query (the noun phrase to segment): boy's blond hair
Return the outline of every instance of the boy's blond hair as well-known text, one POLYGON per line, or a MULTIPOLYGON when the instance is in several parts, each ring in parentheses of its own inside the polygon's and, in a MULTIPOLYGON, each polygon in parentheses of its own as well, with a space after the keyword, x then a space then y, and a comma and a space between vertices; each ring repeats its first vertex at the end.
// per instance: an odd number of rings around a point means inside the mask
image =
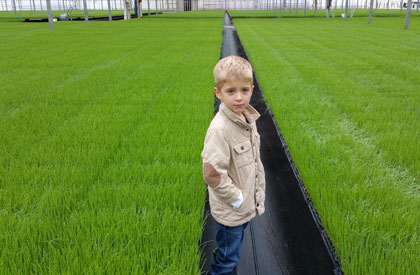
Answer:
POLYGON ((217 89, 221 90, 222 87, 225 82, 232 79, 243 79, 249 81, 252 86, 253 82, 252 67, 250 63, 245 59, 239 56, 229 56, 220 60, 216 65, 213 72, 214 74, 215 82, 217 89))

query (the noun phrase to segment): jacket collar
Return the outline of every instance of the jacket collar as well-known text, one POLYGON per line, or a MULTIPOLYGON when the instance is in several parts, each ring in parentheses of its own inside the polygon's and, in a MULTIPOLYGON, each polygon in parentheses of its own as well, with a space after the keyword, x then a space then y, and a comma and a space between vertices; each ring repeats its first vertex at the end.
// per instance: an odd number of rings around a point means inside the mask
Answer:
POLYGON ((220 103, 219 109, 225 116, 235 123, 244 128, 251 128, 251 124, 255 122, 260 116, 260 115, 250 104, 244 112, 244 116, 245 115, 249 123, 244 122, 240 117, 233 112, 222 102, 220 103))

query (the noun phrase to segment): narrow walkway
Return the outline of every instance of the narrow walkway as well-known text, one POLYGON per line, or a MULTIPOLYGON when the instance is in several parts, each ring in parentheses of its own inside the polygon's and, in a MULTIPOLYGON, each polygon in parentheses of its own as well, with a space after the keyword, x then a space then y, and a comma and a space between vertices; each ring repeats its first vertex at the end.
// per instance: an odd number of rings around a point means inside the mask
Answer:
MULTIPOLYGON (((261 139, 261 158, 265 168, 266 178, 266 200, 265 204, 266 212, 261 216, 254 218, 246 230, 242 251, 242 258, 237 270, 237 274, 244 275, 251 275, 258 274, 262 275, 295 274, 342 274, 339 262, 333 251, 331 244, 306 192, 273 116, 272 112, 268 109, 258 81, 254 72, 255 90, 250 104, 257 109, 261 116, 257 122, 257 126, 261 139)), ((217 246, 215 240, 215 223, 209 211, 208 198, 206 198, 204 217, 208 216, 200 242, 200 247, 203 248, 202 255, 203 275, 208 270, 213 259, 212 251, 217 246)), ((237 55, 248 59, 228 13, 226 12, 223 33, 223 40, 220 58, 232 55, 237 55)), ((216 101, 215 106, 216 112, 220 103, 216 101)))

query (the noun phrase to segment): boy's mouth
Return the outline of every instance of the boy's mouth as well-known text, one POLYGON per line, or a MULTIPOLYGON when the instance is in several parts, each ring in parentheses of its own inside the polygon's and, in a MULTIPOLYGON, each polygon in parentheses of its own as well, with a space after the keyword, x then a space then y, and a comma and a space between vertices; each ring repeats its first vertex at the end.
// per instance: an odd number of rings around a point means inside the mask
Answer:
POLYGON ((243 104, 235 104, 233 105, 237 108, 241 108, 245 105, 243 104))

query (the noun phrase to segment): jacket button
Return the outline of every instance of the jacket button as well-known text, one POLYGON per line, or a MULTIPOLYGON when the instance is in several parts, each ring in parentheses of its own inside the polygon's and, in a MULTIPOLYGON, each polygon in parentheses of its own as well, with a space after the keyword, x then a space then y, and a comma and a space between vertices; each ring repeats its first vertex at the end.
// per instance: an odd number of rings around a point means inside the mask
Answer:
POLYGON ((257 207, 259 207, 259 203, 257 203, 257 207))
POLYGON ((244 150, 244 146, 241 146, 241 150, 244 150))

